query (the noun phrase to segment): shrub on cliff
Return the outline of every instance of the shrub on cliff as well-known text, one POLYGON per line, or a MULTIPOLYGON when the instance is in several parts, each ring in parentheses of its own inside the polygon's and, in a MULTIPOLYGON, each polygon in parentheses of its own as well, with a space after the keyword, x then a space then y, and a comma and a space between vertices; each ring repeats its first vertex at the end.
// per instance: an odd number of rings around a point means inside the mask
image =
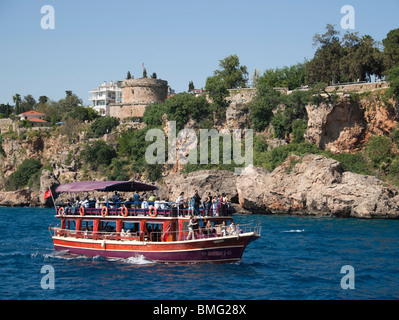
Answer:
POLYGON ((162 118, 163 114, 167 114, 167 119, 170 121, 176 121, 176 126, 177 130, 181 130, 190 119, 190 118, 198 122, 205 119, 212 117, 211 107, 204 96, 199 96, 197 97, 188 93, 180 93, 168 99, 162 104, 154 104, 149 106, 146 110, 143 116, 143 121, 148 125, 153 125, 157 126, 162 125, 162 118))
POLYGON ((111 163, 113 158, 117 156, 116 152, 113 147, 107 144, 101 140, 97 140, 99 141, 94 141, 88 144, 84 148, 81 153, 81 157, 83 161, 89 164, 93 170, 97 170, 101 166, 109 166, 111 163))
POLYGON ((119 125, 120 122, 118 118, 105 116, 107 117, 102 117, 96 118, 94 122, 91 125, 91 132, 93 133, 94 137, 99 137, 107 133, 111 133, 112 129, 119 125))
POLYGON ((388 80, 390 88, 387 92, 387 94, 390 98, 393 94, 395 96, 398 101, 399 99, 399 66, 396 66, 389 70, 389 73, 387 77, 387 82, 388 80))
POLYGON ((372 162, 374 167, 377 168, 384 162, 387 164, 391 163, 392 157, 391 150, 393 146, 391 139, 385 136, 375 136, 370 139, 366 148, 366 152, 372 162))
POLYGON ((6 181, 6 189, 11 191, 20 189, 26 186, 30 179, 32 177, 39 171, 42 166, 39 160, 31 159, 25 159, 18 167, 16 171, 12 174, 9 177, 6 181))

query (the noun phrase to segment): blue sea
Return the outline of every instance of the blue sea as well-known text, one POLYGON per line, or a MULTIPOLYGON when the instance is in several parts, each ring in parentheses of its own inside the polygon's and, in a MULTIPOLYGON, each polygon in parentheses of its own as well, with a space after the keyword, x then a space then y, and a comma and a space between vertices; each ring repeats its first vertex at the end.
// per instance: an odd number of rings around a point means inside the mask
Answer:
POLYGON ((193 300, 339 300, 399 299, 399 220, 366 220, 272 215, 235 215, 235 220, 243 224, 262 224, 262 237, 248 246, 240 263, 219 265, 207 264, 179 265, 154 263, 141 257, 134 257, 124 260, 108 260, 98 257, 72 256, 54 251, 48 227, 59 223, 54 216, 54 209, 32 208, 10 208, 0 207, 0 300, 57 300, 61 299, 86 300, 98 299, 193 300), (47 278, 51 273, 53 282, 47 278))

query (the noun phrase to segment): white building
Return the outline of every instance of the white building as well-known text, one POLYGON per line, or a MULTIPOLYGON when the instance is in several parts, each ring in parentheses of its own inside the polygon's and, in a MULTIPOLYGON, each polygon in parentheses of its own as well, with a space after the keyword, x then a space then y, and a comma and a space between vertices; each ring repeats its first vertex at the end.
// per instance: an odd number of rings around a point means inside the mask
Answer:
POLYGON ((118 103, 122 103, 122 94, 121 85, 122 81, 115 81, 113 84, 112 80, 108 85, 105 80, 98 88, 92 90, 88 92, 93 95, 88 99, 93 102, 93 107, 101 116, 109 115, 109 104, 118 103))

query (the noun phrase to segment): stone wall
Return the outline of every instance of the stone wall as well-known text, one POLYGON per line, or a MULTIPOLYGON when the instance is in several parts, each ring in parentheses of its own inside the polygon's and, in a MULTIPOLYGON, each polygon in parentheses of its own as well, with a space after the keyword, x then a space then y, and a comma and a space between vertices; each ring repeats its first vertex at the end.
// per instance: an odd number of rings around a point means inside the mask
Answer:
POLYGON ((342 85, 330 86, 325 90, 328 92, 332 92, 336 90, 339 92, 346 92, 344 93, 351 92, 362 92, 374 90, 374 89, 385 88, 389 87, 388 83, 384 81, 385 82, 375 83, 362 83, 347 85, 342 85))
POLYGON ((109 107, 109 116, 114 117, 121 119, 122 119, 130 117, 142 117, 145 111, 147 104, 133 105, 135 104, 114 104, 109 107))
POLYGON ((9 131, 11 125, 11 129, 14 130, 13 121, 11 119, 7 118, 3 119, 0 119, 0 134, 2 134, 9 131))

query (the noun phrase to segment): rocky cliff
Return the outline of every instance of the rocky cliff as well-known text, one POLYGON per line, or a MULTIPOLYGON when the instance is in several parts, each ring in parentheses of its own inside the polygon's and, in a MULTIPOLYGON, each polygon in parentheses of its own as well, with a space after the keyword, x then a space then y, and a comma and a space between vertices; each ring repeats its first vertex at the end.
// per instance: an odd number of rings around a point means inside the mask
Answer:
POLYGON ((270 213, 279 213, 313 215, 364 218, 399 218, 399 188, 384 183, 374 176, 365 176, 343 171, 339 162, 322 156, 314 155, 308 155, 301 158, 291 154, 285 162, 270 173, 264 171, 252 166, 247 167, 244 175, 237 178, 237 187, 240 191, 239 195, 240 203, 244 209, 249 208, 270 213))
POLYGON ((246 168, 241 176, 237 176, 228 171, 204 170, 186 174, 177 173, 166 177, 164 187, 170 200, 175 200, 182 190, 187 195, 193 194, 195 189, 200 190, 201 197, 210 192, 215 195, 225 192, 231 196, 233 201, 238 202, 241 209, 254 213, 292 214, 363 218, 399 218, 399 188, 386 184, 375 177, 361 175, 343 171, 339 162, 319 155, 307 155, 302 158, 291 154, 286 161, 272 172, 251 165, 246 168))
POLYGON ((338 101, 334 103, 323 103, 319 105, 307 105, 306 109, 308 116, 308 128, 305 134, 306 141, 317 145, 324 150, 329 150, 335 153, 346 152, 353 152, 366 142, 371 135, 379 135, 388 134, 397 127, 399 119, 398 111, 393 100, 382 101, 382 95, 371 95, 354 99, 348 95, 343 97, 338 101))

